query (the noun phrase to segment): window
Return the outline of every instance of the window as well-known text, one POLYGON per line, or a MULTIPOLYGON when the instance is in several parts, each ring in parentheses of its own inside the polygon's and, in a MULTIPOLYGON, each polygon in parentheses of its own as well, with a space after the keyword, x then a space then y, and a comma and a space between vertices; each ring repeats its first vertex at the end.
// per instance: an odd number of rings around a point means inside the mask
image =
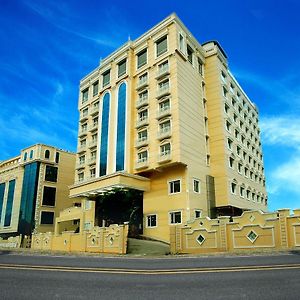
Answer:
POLYGON ((246 167, 245 166, 244 173, 245 177, 248 177, 249 173, 249 169, 246 167))
POLYGON ((229 164, 230 168, 232 168, 233 170, 234 166, 234 158, 233 157, 229 157, 229 164))
POLYGON ((159 103, 159 112, 163 112, 169 110, 170 106, 170 100, 168 99, 165 100, 159 103))
POLYGON ((194 52, 192 48, 188 45, 187 46, 187 52, 188 60, 192 65, 193 63, 193 52, 194 52))
POLYGON ((167 52, 167 36, 165 36, 161 38, 156 42, 156 55, 157 57, 161 55, 166 52, 167 52))
POLYGON ((162 133, 160 134, 165 133, 170 131, 171 124, 170 120, 168 120, 164 122, 159 124, 159 132, 162 133))
POLYGON ((118 77, 120 77, 126 73, 126 59, 122 60, 119 64, 118 62, 118 77))
POLYGON ((52 225, 54 220, 54 212, 52 212, 42 211, 41 214, 41 219, 40 224, 48 225, 52 225))
POLYGON ((30 150, 29 158, 32 159, 33 157, 34 151, 32 150, 30 150))
POLYGON ((228 92, 227 90, 223 85, 222 89, 223 87, 223 95, 226 99, 227 98, 228 92))
POLYGON ((236 152, 239 157, 241 154, 241 147, 239 146, 236 147, 236 152))
POLYGON ((59 152, 56 152, 55 157, 55 162, 58 163, 59 163, 59 160, 60 156, 59 152))
POLYGON ((26 161, 27 159, 27 155, 28 155, 26 151, 24 154, 24 156, 23 160, 26 161))
POLYGON ((107 71, 102 74, 103 82, 103 87, 104 87, 108 85, 109 85, 110 81, 110 70, 107 71))
POLYGON ((195 210, 195 218, 201 218, 201 210, 195 210))
POLYGON ((141 122, 147 119, 148 117, 148 109, 145 109, 141 111, 138 113, 138 120, 141 122))
POLYGON ((146 101, 148 98, 148 90, 146 90, 142 92, 139 94, 139 101, 142 102, 146 101))
POLYGON ((193 191, 196 193, 200 193, 200 180, 198 179, 193 179, 193 191))
POLYGON ((171 147, 170 143, 167 143, 160 146, 160 155, 163 156, 169 155, 171 151, 171 147))
POLYGON ((78 181, 83 181, 84 179, 84 173, 82 172, 83 173, 79 173, 78 176, 78 181))
POLYGON ((231 185, 231 192, 232 194, 236 194, 236 192, 237 184, 234 182, 232 182, 231 185))
POLYGON ((203 63, 201 59, 199 57, 198 60, 198 71, 200 75, 203 75, 203 63))
POLYGON ((225 113, 228 113, 229 111, 229 106, 226 102, 224 105, 224 109, 225 113))
POLYGON ((170 224, 181 224, 182 220, 181 213, 181 211, 174 211, 176 212, 171 212, 169 213, 170 219, 170 224))
POLYGON ((45 181, 53 182, 57 182, 58 168, 56 167, 47 165, 46 167, 45 174, 45 181))
POLYGON ((146 128, 145 130, 143 130, 139 132, 138 133, 138 140, 139 142, 146 141, 148 137, 148 133, 146 128))
POLYGON ((139 152, 138 155, 138 163, 146 162, 148 159, 148 152, 146 149, 145 151, 139 152))
POLYGON ((85 162, 85 155, 83 155, 79 157, 79 164, 84 164, 85 162))
POLYGON ((232 150, 233 141, 232 140, 228 138, 227 141, 228 148, 232 150))
POLYGON ((158 72, 159 74, 163 74, 169 70, 169 65, 168 61, 166 61, 158 65, 158 72))
POLYGON ((242 185, 240 188, 240 195, 243 199, 244 197, 244 193, 245 189, 242 185))
POLYGON ((238 171, 241 175, 242 169, 242 164, 240 163, 238 163, 238 171))
POLYGON ((226 77, 227 77, 225 73, 222 71, 221 72, 221 78, 224 83, 226 83, 226 77))
POLYGON ((137 54, 137 67, 138 69, 145 65, 146 63, 147 65, 147 49, 145 49, 143 50, 137 54))
POLYGON ((90 177, 93 178, 95 177, 96 173, 96 169, 94 168, 90 170, 90 177))
POLYGON ((97 79, 97 81, 93 83, 93 96, 96 96, 98 93, 99 86, 99 82, 97 79))
POLYGON ((181 181, 179 180, 172 180, 174 181, 170 181, 169 184, 169 194, 171 194, 180 193, 181 191, 181 181))
POLYGON ((50 187, 44 186, 43 192, 43 196, 42 205, 51 206, 55 206, 56 190, 56 188, 54 187, 50 187))
POLYGON ((50 157, 50 151, 49 150, 45 150, 45 154, 44 155, 45 159, 49 159, 50 157))
POLYGON ((163 81, 158 84, 159 88, 159 92, 163 92, 169 89, 169 81, 168 79, 164 81, 163 81))
POLYGON ((226 130, 230 132, 231 128, 231 124, 227 119, 226 121, 226 130))
POLYGON ((92 160, 96 159, 96 155, 97 151, 91 151, 91 160, 92 160))
POLYGON ((93 126, 97 126, 98 124, 98 117, 94 117, 96 118, 93 118, 93 126))
POLYGON ((146 220, 147 224, 146 222, 146 226, 147 228, 152 227, 156 227, 157 225, 157 215, 153 214, 151 215, 147 215, 146 220))
POLYGON ((179 49, 183 54, 184 52, 184 38, 180 33, 179 35, 179 49))
POLYGON ((246 194, 247 199, 249 200, 250 199, 250 195, 251 193, 249 189, 247 189, 246 194))
POLYGON ((82 91, 82 103, 86 103, 84 102, 88 101, 88 90, 89 92, 88 88, 82 91))
POLYGON ((145 73, 140 76, 139 77, 138 86, 142 86, 147 83, 148 79, 148 73, 145 73))

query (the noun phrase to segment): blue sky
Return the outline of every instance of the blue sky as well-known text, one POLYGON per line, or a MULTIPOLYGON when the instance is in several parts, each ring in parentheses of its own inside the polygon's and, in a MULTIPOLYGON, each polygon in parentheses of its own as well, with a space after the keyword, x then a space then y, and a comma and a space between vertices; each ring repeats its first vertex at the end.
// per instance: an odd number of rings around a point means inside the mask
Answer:
POLYGON ((50 144, 72 151, 76 151, 76 143, 78 118, 77 105, 79 80, 98 65, 99 61, 121 45, 130 37, 135 39, 174 11, 200 42, 215 39, 221 43, 229 58, 230 69, 250 98, 259 106, 265 167, 269 197, 269 209, 273 210, 284 207, 293 208, 300 207, 300 50, 300 0, 222 1, 181 1, 171 0, 133 1, 84 1, 0 0, 0 150, 0 161, 18 154, 21 149, 37 142, 50 144))

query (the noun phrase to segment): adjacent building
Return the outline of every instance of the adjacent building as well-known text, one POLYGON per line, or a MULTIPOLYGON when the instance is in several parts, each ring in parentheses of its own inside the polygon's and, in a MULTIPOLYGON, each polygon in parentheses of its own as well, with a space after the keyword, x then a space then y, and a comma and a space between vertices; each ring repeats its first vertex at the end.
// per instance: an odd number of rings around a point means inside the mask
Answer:
MULTIPOLYGON (((139 226, 144 235, 168 242, 170 226, 187 222, 203 216, 232 215, 240 215, 244 210, 259 209, 267 211, 267 200, 257 108, 250 100, 228 69, 228 57, 218 42, 211 41, 201 45, 193 36, 176 15, 172 14, 164 20, 134 41, 129 41, 102 61, 101 65, 81 80, 78 108, 80 114, 78 128, 78 146, 76 159, 75 182, 70 191, 71 197, 95 202, 95 221, 90 226, 103 224, 107 221, 118 222, 118 204, 114 206, 117 218, 110 220, 97 216, 97 210, 103 203, 102 199, 115 192, 120 196, 128 191, 135 197, 140 198, 139 206, 141 213, 139 226)), ((120 203, 120 211, 124 208, 120 203)))
POLYGON ((41 144, 37 144, 22 150, 19 156, 0 162, 0 236, 4 238, 11 236, 21 235, 31 235, 32 232, 45 232, 54 231, 55 218, 58 217, 60 211, 67 207, 71 206, 72 202, 69 198, 69 187, 73 182, 74 178, 75 160, 75 154, 50 146, 41 144))

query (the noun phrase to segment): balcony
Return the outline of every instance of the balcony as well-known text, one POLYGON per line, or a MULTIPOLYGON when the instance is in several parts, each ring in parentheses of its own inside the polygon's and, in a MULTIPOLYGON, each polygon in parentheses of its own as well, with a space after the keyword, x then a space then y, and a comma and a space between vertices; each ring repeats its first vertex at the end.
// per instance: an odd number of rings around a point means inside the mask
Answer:
POLYGON ((77 153, 81 153, 86 151, 86 145, 79 145, 77 149, 77 153))
POLYGON ((91 165, 96 163, 96 157, 92 157, 88 160, 88 164, 91 165))
POLYGON ((157 94, 156 98, 160 98, 169 94, 170 94, 170 86, 168 85, 166 85, 161 87, 157 90, 157 94))
POLYGON ((135 169, 138 169, 136 170, 140 169, 147 168, 149 164, 148 160, 147 158, 143 158, 143 159, 137 161, 135 165, 135 169))
POLYGON ((171 115, 171 111, 170 106, 166 106, 161 108, 160 108, 158 112, 157 113, 157 119, 158 119, 171 115))
POLYGON ((85 167, 85 161, 80 161, 76 163, 76 169, 80 169, 85 167))
POLYGON ((159 68, 159 70, 158 70, 156 75, 156 79, 159 79, 169 74, 170 74, 169 67, 169 65, 167 64, 159 68))
POLYGON ((148 117, 145 117, 138 119, 136 123, 136 128, 138 128, 149 124, 149 120, 148 117))
POLYGON ((93 131, 98 130, 98 123, 93 123, 95 124, 91 124, 89 127, 89 131, 93 131))
POLYGON ((92 140, 89 144, 89 148, 92 148, 97 146, 97 140, 92 140))
POLYGON ((167 127, 162 128, 159 130, 157 138, 160 140, 167 138, 169 138, 171 135, 171 127, 169 126, 165 126, 167 127))
POLYGON ((81 137, 87 135, 87 128, 82 128, 84 129, 80 129, 79 132, 78 136, 81 137))
POLYGON ((147 145, 149 141, 148 140, 147 138, 140 138, 142 139, 138 139, 136 142, 135 147, 137 148, 147 145))
POLYGON ((88 113, 84 112, 86 113, 80 113, 80 122, 84 122, 85 121, 88 119, 88 113))
POLYGON ((162 152, 159 156, 158 159, 158 163, 160 164, 169 162, 169 160, 170 162, 172 158, 171 153, 171 151, 164 151, 166 152, 162 152))
POLYGON ((136 107, 137 109, 141 107, 149 104, 148 97, 147 95, 147 97, 143 97, 138 99, 136 102, 136 107))
POLYGON ((137 88, 136 89, 138 90, 143 88, 147 86, 148 84, 148 77, 143 77, 140 79, 139 80, 137 84, 137 88))
POLYGON ((92 114, 90 115, 94 115, 98 113, 99 113, 99 106, 95 106, 93 108, 92 106, 90 113, 92 114))

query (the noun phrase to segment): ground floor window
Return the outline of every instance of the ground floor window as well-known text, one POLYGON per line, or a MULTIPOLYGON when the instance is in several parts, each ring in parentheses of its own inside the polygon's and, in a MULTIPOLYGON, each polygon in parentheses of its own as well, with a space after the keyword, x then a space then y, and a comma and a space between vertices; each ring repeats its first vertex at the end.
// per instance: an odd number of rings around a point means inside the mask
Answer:
POLYGON ((175 212, 171 212, 169 213, 170 219, 170 224, 181 224, 182 222, 182 215, 181 211, 173 211, 175 212))
POLYGON ((154 215, 148 215, 146 219, 146 227, 156 227, 157 225, 157 215, 153 214, 154 215))

